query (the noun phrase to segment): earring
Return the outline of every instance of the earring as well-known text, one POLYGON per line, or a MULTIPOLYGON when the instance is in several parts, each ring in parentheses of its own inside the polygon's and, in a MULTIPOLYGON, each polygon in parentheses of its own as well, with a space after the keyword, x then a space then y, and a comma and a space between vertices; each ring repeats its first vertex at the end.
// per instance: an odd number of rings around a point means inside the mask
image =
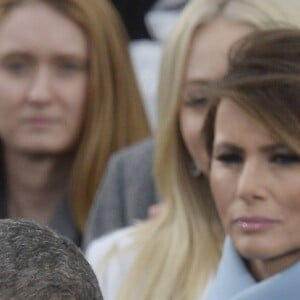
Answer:
POLYGON ((199 166, 194 162, 192 162, 190 166, 190 173, 193 177, 197 177, 201 175, 202 175, 202 170, 200 166, 199 166))

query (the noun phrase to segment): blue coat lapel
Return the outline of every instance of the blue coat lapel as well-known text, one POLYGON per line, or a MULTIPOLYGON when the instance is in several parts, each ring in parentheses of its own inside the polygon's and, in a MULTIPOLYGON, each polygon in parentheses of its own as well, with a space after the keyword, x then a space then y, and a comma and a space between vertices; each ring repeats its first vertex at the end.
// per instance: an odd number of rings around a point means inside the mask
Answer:
POLYGON ((300 300, 300 263, 298 263, 278 274, 260 282, 256 282, 249 272, 246 266, 241 258, 234 248, 230 239, 226 237, 222 258, 214 281, 209 289, 205 300, 286 300, 300 300))

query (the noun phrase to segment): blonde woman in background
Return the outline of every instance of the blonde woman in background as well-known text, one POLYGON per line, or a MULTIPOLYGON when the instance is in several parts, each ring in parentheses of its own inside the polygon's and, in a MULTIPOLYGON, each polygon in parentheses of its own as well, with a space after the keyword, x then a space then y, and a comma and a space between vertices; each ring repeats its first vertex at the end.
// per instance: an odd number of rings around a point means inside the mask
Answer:
POLYGON ((214 205, 211 200, 207 182, 204 176, 192 176, 190 166, 194 162, 202 167, 205 173, 207 163, 202 142, 199 138, 209 105, 205 92, 207 85, 225 74, 227 69, 227 53, 234 43, 252 31, 289 26, 287 20, 293 25, 300 26, 298 15, 300 5, 299 1, 290 1, 288 6, 280 0, 234 0, 230 1, 212 0, 194 0, 187 5, 175 29, 166 45, 161 74, 159 105, 159 124, 157 134, 157 147, 155 167, 156 181, 160 194, 166 205, 158 217, 135 227, 119 231, 102 239, 97 240, 87 249, 87 256, 97 273, 104 296, 106 300, 125 299, 149 300, 166 299, 179 300, 202 299, 210 280, 214 276, 223 243, 223 233, 217 217, 214 205))
POLYGON ((0 116, 1 166, 1 217, 31 219, 50 226, 79 244, 90 206, 104 171, 108 158, 114 151, 148 136, 149 130, 127 50, 127 38, 119 18, 107 0, 0 0, 0 116))

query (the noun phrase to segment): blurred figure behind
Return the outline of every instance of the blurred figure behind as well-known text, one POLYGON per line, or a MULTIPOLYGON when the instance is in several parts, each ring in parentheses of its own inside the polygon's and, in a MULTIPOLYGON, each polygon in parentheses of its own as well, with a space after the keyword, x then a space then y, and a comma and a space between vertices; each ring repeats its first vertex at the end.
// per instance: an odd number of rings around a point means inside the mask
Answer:
POLYGON ((79 244, 89 209, 111 153, 115 151, 148 136, 149 129, 127 49, 127 38, 123 25, 115 11, 107 0, 33 0, 2 0, 0 7, 0 127, 1 153, 1 217, 22 218, 31 219, 50 226, 79 244))

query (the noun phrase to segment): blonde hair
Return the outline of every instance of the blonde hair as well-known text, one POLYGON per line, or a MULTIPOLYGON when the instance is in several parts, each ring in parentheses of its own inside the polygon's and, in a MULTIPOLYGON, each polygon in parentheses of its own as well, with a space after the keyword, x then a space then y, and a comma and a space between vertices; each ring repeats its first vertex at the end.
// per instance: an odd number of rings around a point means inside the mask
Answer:
POLYGON ((159 114, 157 137, 155 168, 156 181, 160 194, 165 202, 166 208, 158 218, 141 224, 132 234, 133 242, 128 251, 135 251, 136 255, 132 265, 119 291, 119 299, 137 299, 150 300, 165 299, 180 300, 195 299, 198 294, 203 295, 209 280, 214 274, 221 253, 223 233, 211 198, 207 180, 203 178, 195 178, 191 176, 189 169, 191 158, 184 144, 179 128, 179 112, 187 60, 192 40, 197 29, 220 16, 232 20, 250 24, 260 30, 289 26, 285 20, 296 26, 300 27, 300 20, 298 15, 300 4, 298 0, 291 1, 287 4, 280 0, 195 0, 188 3, 166 45, 162 63, 158 102, 159 114))
POLYGON ((89 82, 86 107, 86 112, 82 132, 75 155, 70 177, 71 203, 71 208, 79 229, 83 231, 90 206, 94 198, 97 188, 105 170, 109 157, 114 151, 131 144, 150 135, 150 131, 135 77, 127 48, 127 37, 123 24, 109 1, 103 0, 0 0, 0 15, 4 16, 14 6, 31 2, 42 2, 53 7, 79 25, 85 34, 89 44, 89 82))

